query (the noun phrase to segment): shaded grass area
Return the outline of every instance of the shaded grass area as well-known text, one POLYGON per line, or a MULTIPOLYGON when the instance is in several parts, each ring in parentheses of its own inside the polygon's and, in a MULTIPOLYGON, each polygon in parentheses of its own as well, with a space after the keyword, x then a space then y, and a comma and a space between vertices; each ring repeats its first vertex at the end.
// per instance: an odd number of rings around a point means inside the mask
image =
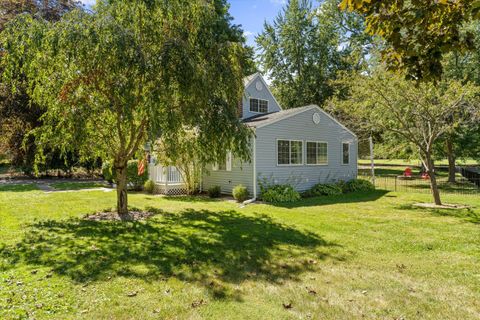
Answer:
POLYGON ((86 182, 75 181, 71 182, 62 182, 50 183, 50 186, 58 190, 75 190, 88 189, 106 187, 107 185, 106 183, 98 182, 86 182))
POLYGON ((33 183, 29 184, 10 184, 0 185, 0 192, 27 192, 32 191, 39 190, 37 185, 33 183))
POLYGON ((479 197, 446 195, 445 202, 470 204, 471 210, 429 210, 413 207, 413 203, 431 201, 427 194, 377 192, 305 199, 289 207, 257 204, 241 208, 235 203, 201 197, 162 197, 135 193, 130 195, 130 205, 140 208, 155 210, 158 214, 149 220, 136 222, 88 221, 82 219, 83 215, 115 206, 115 194, 98 191, 47 194, 36 190, 0 191, 0 318, 71 319, 266 319, 349 319, 356 318, 379 319, 459 319, 478 319, 480 307, 480 280, 478 269, 480 260, 479 197), (293 306, 287 310, 284 304, 293 306))

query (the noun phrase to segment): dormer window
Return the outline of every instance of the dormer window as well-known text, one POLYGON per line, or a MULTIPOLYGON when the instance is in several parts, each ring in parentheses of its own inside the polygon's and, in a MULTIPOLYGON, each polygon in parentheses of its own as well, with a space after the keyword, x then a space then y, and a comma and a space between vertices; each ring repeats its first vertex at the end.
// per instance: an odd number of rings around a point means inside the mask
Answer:
POLYGON ((262 113, 267 113, 268 111, 268 100, 257 99, 255 98, 250 98, 250 110, 251 112, 262 113))

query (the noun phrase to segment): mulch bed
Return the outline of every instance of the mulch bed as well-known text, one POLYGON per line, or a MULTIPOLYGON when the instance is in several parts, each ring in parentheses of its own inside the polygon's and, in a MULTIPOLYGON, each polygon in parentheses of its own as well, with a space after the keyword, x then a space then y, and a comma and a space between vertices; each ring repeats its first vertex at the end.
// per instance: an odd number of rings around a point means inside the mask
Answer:
POLYGON ((142 211, 129 211, 128 215, 123 217, 119 216, 117 212, 113 211, 108 212, 99 212, 92 214, 87 215, 83 218, 86 220, 95 221, 134 221, 145 220, 156 214, 154 212, 142 211))
POLYGON ((412 206, 418 207, 432 209, 456 209, 458 210, 463 209, 467 209, 471 208, 470 206, 457 204, 447 204, 437 205, 433 203, 416 203, 412 206))

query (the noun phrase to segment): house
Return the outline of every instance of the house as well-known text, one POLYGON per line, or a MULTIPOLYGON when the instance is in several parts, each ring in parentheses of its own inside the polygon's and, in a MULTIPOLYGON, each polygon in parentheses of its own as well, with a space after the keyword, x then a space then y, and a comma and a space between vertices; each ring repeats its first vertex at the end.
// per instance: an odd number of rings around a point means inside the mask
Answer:
MULTIPOLYGON (((223 163, 207 165, 202 178, 202 186, 204 190, 216 185, 220 186, 222 193, 230 194, 235 186, 241 184, 246 186, 252 197, 256 198, 260 192, 260 184, 290 184, 299 191, 307 190, 317 183, 326 183, 342 180, 347 181, 357 177, 357 158, 358 140, 356 135, 316 105, 307 106, 283 110, 271 92, 261 74, 257 73, 244 79, 245 93, 242 103, 239 107, 239 115, 243 123, 253 129, 255 135, 252 139, 252 158, 250 162, 243 162, 229 154, 223 163)), ((182 189, 182 180, 178 170, 172 167, 163 167, 150 163, 150 178, 156 182, 159 190, 164 193, 180 193, 182 189)))

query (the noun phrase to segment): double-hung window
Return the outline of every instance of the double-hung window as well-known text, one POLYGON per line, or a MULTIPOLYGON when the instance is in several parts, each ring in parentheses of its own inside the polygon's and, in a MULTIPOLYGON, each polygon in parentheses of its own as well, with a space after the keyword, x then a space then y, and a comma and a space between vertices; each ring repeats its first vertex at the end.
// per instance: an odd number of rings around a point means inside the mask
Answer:
POLYGON ((213 164, 213 171, 232 171, 232 163, 233 159, 231 151, 227 152, 227 153, 225 161, 213 164))
POLYGON ((306 144, 306 150, 307 164, 310 165, 327 165, 328 163, 328 144, 325 142, 311 142, 307 141, 306 144))
POLYGON ((343 143, 342 144, 342 164, 344 165, 348 165, 350 161, 350 143, 345 142, 343 143))
POLYGON ((252 112, 263 113, 267 113, 268 111, 268 100, 257 99, 255 98, 250 98, 250 111, 252 112))
POLYGON ((303 165, 303 142, 294 140, 277 140, 277 165, 303 165))

